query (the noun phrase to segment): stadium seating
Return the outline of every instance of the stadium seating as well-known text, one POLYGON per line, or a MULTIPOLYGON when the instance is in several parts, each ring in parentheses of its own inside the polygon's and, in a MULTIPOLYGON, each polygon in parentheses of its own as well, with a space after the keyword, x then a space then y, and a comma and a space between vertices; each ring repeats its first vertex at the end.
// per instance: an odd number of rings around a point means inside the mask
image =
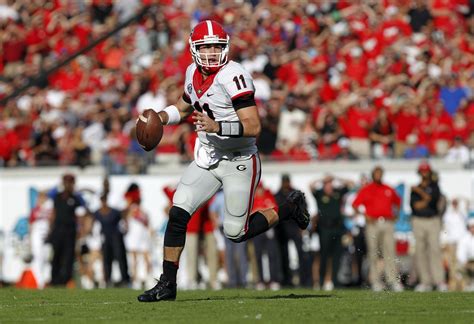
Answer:
MULTIPOLYGON (((292 1, 219 2, 215 5, 172 5, 173 1, 22 1, 1 4, 0 26, 0 166, 80 165, 103 164, 113 173, 145 172, 146 166, 135 167, 137 161, 154 162, 154 156, 146 155, 137 144, 134 133, 134 119, 144 108, 161 109, 181 95, 185 68, 192 61, 186 40, 193 25, 203 19, 214 19, 222 23, 231 35, 231 58, 240 61, 254 77, 263 129, 258 144, 266 159, 281 160, 412 158, 447 155, 466 163, 474 146, 474 26, 473 9, 466 0, 432 1, 419 5, 411 1, 391 0, 367 2, 331 1, 304 4, 292 1), (145 14, 60 68, 48 74, 50 69, 145 9, 145 14), (14 91, 23 88, 23 92, 7 101, 14 91)), ((195 136, 191 122, 167 129, 156 154, 178 154, 183 162, 191 159, 195 136)))

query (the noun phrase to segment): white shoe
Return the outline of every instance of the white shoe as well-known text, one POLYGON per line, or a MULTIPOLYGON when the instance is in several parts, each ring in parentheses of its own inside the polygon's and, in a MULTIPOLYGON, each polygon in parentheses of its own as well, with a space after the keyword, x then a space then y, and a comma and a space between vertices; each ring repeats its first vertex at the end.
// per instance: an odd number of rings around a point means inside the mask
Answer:
POLYGON ((279 283, 277 282, 271 282, 269 285, 269 289, 273 291, 277 291, 281 289, 281 287, 279 283))
POLYGON ((262 291, 266 289, 264 288, 266 288, 264 283, 259 282, 259 284, 258 282, 255 286, 255 289, 258 291, 262 291))
POLYGON ((436 290, 440 292, 447 292, 448 290, 448 285, 447 287, 446 283, 441 283, 436 286, 436 290))
POLYGON ((192 281, 188 283, 185 288, 187 290, 196 290, 200 287, 198 287, 198 283, 194 281, 192 281))
POLYGON ((202 281, 198 284, 197 289, 201 290, 205 290, 207 287, 206 288, 206 283, 202 281))
POLYGON ((210 284, 210 288, 215 291, 222 290, 222 285, 218 280, 217 282, 210 284))
POLYGON ((404 291, 404 287, 399 283, 396 283, 392 285, 392 291, 397 292, 402 292, 404 291))
POLYGON ((82 276, 81 279, 81 286, 83 289, 90 290, 94 288, 94 283, 90 278, 86 276, 82 276))
POLYGON ((228 283, 228 276, 225 270, 221 268, 218 272, 217 275, 217 280, 221 283, 228 283))
POLYGON ((427 292, 432 291, 432 287, 424 284, 419 284, 415 287, 414 291, 417 292, 427 292))
POLYGON ((328 281, 330 282, 325 282, 323 286, 323 290, 326 291, 330 291, 334 290, 334 285, 332 281, 328 281))
POLYGON ((136 280, 132 282, 132 289, 137 290, 141 290, 143 289, 141 281, 136 280))
POLYGON ((371 287, 372 291, 376 292, 380 292, 383 291, 384 287, 380 284, 373 284, 371 287))
POLYGON ((463 289, 463 291, 468 292, 474 292, 474 283, 472 284, 471 284, 467 286, 463 289))

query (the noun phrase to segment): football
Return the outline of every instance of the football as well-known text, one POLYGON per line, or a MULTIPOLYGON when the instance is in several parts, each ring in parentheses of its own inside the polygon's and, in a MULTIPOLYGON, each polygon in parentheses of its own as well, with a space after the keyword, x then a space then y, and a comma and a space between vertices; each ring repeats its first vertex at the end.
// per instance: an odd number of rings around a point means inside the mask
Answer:
POLYGON ((149 151, 153 150, 159 143, 162 137, 163 133, 163 125, 159 116, 158 117, 158 113, 151 109, 147 109, 141 114, 137 120, 136 125, 136 132, 137 140, 144 150, 149 151))

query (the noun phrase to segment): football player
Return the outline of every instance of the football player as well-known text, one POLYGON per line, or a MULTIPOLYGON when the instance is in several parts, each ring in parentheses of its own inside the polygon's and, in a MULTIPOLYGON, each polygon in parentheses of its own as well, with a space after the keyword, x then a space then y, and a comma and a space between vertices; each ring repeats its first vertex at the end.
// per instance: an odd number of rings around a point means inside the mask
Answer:
MULTIPOLYGON (((198 133, 194 154, 194 160, 183 174, 173 198, 173 205, 169 212, 169 218, 164 239, 163 273, 155 287, 138 296, 140 302, 151 302, 165 300, 174 300, 176 296, 176 277, 181 253, 185 244, 186 228, 191 216, 201 205, 207 201, 223 186, 224 191, 226 210, 224 221, 224 235, 234 242, 243 242, 267 230, 285 219, 272 208, 251 213, 255 190, 260 179, 261 165, 256 144, 256 137, 260 134, 261 126, 254 96, 255 89, 252 78, 239 63, 228 60, 229 46, 229 37, 221 25, 215 21, 207 20, 197 24, 190 35, 189 44, 194 63, 187 68, 183 94, 176 104, 167 107, 158 113, 163 125, 175 125, 194 113, 193 119, 198 133)), ((279 210, 286 209, 291 212, 281 214, 293 219, 303 229, 307 228, 309 220, 304 194, 299 191, 293 191, 279 210)))

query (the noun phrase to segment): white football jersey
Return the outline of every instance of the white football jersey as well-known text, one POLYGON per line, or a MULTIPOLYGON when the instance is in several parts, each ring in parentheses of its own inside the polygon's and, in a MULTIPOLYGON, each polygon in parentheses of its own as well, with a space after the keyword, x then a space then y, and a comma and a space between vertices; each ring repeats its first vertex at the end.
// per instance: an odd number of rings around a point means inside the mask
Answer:
MULTIPOLYGON (((244 95, 253 94, 255 90, 252 77, 238 62, 230 61, 216 73, 211 75, 204 81, 202 81, 202 75, 197 68, 195 62, 187 68, 184 89, 185 96, 188 97, 193 107, 200 112, 204 111, 208 116, 216 121, 240 121, 232 104, 232 100, 244 95)), ((220 136, 215 133, 209 133, 202 131, 198 131, 198 136, 194 152, 194 158, 199 167, 208 168, 223 159, 231 160, 233 159, 248 158, 257 152, 256 137, 234 137, 220 136)))

